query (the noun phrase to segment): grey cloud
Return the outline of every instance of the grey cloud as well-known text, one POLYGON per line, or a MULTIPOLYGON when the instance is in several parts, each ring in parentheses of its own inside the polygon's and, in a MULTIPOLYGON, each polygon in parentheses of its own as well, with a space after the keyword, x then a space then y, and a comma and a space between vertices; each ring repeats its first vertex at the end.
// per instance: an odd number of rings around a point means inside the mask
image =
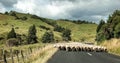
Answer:
POLYGON ((4 4, 2 5, 8 8, 13 6, 13 4, 17 3, 17 0, 0 0, 0 3, 4 4))
POLYGON ((45 17, 57 19, 63 18, 70 19, 80 19, 92 21, 96 21, 97 22, 102 19, 107 19, 105 18, 115 10, 118 9, 120 9, 120 3, 119 5, 120 0, 0 0, 0 3, 2 3, 4 7, 5 7, 10 10, 10 9, 14 9, 18 11, 25 12, 27 11, 25 10, 29 10, 27 12, 34 14, 36 14, 40 16, 45 17), (29 4, 29 3, 33 5, 32 6, 30 5, 29 4), (26 2, 27 1, 29 2, 26 2), (31 2, 32 1, 34 2, 31 2), (31 9, 28 9, 29 8, 31 9))
POLYGON ((84 4, 84 6, 82 6, 79 4, 77 4, 72 8, 68 10, 67 11, 68 14, 71 15, 72 18, 78 19, 82 19, 96 21, 97 22, 102 19, 107 19, 105 18, 115 10, 118 9, 120 9, 119 5, 120 7, 120 4, 117 2, 120 2, 120 1, 116 0, 117 1, 106 0, 102 1, 104 0, 100 1, 93 0, 93 2, 87 2, 87 0, 84 4), (97 18, 97 16, 101 16, 103 18, 97 18))

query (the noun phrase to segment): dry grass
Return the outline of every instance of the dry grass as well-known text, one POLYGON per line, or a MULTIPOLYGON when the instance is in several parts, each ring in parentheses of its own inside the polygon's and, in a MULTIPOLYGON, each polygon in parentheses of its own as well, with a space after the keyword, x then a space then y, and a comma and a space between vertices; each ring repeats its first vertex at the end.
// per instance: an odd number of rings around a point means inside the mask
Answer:
POLYGON ((55 47, 54 49, 52 45, 49 45, 44 48, 35 52, 33 52, 33 54, 31 54, 32 59, 31 57, 27 63, 46 63, 46 62, 57 50, 55 47))
POLYGON ((110 39, 112 40, 107 40, 102 43, 101 45, 107 47, 108 51, 111 53, 115 54, 120 55, 120 39, 110 39))

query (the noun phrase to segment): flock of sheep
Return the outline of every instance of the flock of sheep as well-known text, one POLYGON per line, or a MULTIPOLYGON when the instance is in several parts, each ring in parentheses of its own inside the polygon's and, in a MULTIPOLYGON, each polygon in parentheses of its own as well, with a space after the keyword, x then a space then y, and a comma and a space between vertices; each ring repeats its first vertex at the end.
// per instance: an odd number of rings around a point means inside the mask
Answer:
POLYGON ((75 42, 71 42, 73 43, 58 43, 54 45, 54 47, 60 49, 58 50, 71 51, 80 51, 93 52, 107 52, 107 48, 106 47, 93 45, 81 43, 75 42))

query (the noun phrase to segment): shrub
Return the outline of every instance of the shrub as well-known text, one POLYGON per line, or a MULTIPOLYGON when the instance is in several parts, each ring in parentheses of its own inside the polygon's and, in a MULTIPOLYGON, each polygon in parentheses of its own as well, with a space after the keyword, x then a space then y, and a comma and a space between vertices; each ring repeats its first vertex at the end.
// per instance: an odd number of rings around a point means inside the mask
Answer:
POLYGON ((11 11, 10 14, 12 16, 17 16, 15 12, 16 11, 11 11))
POLYGON ((54 41, 54 36, 53 32, 49 31, 51 32, 45 32, 45 33, 42 38, 42 42, 45 43, 55 42, 54 41))
POLYGON ((39 27, 46 30, 50 30, 50 28, 40 25, 39 27))
POLYGON ((27 20, 27 17, 25 16, 20 18, 22 20, 27 20))
POLYGON ((6 41, 6 45, 9 47, 16 46, 20 45, 19 44, 18 40, 15 38, 11 38, 6 41))
POLYGON ((7 38, 8 39, 13 38, 17 38, 14 28, 12 28, 12 30, 8 33, 7 38))
POLYGON ((62 32, 66 29, 60 26, 56 25, 54 28, 54 31, 62 32))
POLYGON ((71 41, 71 35, 70 37, 71 33, 71 30, 67 29, 66 28, 63 32, 62 36, 64 41, 71 41))

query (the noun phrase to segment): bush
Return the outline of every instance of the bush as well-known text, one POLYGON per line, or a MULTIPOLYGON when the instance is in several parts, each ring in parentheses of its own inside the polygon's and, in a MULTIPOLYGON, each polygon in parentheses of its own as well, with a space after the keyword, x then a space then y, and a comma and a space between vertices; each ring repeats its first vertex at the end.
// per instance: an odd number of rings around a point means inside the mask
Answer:
POLYGON ((12 30, 8 33, 7 38, 8 39, 13 38, 17 38, 14 28, 12 28, 12 30))
POLYGON ((19 41, 15 38, 11 38, 7 40, 6 43, 6 44, 8 47, 17 46, 19 45, 19 41))
POLYGON ((54 41, 54 36, 53 32, 49 31, 51 32, 45 32, 45 33, 42 38, 42 42, 45 43, 55 42, 54 41))
POLYGON ((25 16, 20 18, 22 20, 27 20, 27 17, 25 16))
POLYGON ((46 30, 50 30, 50 28, 40 25, 39 27, 46 30))
POLYGON ((60 26, 56 25, 54 28, 54 31, 62 32, 66 29, 60 26))
POLYGON ((71 33, 71 30, 67 29, 66 28, 63 32, 62 36, 64 41, 71 41, 71 35, 70 37, 71 33))
POLYGON ((16 11, 11 11, 10 14, 11 16, 15 16, 16 17, 17 16, 15 12, 16 11))

